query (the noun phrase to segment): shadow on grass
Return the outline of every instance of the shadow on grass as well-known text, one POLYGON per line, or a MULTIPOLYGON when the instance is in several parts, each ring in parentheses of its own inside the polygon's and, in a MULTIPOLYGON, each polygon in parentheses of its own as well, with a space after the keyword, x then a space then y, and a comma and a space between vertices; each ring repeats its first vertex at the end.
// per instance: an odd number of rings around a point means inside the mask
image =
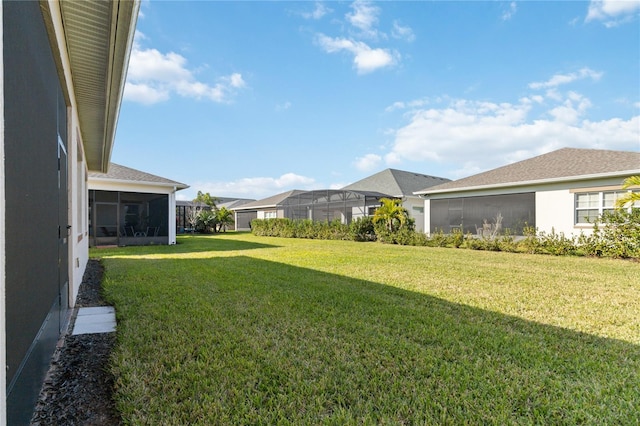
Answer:
POLYGON ((182 235, 178 237, 176 245, 157 245, 139 246, 92 248, 91 253, 92 257, 115 256, 137 256, 162 254, 162 255, 208 252, 238 251, 267 248, 274 248, 278 246, 254 242, 241 241, 232 239, 225 239, 223 234, 213 235, 197 235, 182 235))
POLYGON ((508 424, 519 423, 566 424, 637 424, 640 419, 640 346, 530 321, 376 283, 238 255, 224 258, 150 260, 106 259, 106 294, 116 306, 119 322, 115 369, 120 387, 117 397, 129 421, 171 421, 263 423, 279 422, 306 423, 508 424))

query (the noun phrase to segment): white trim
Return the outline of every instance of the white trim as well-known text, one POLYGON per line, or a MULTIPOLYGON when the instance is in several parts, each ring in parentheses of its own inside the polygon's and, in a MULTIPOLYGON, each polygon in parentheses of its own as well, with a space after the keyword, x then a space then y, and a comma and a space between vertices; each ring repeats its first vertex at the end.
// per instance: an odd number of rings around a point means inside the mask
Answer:
POLYGON ((172 182, 143 181, 108 178, 95 177, 89 176, 89 180, 91 184, 102 185, 140 185, 171 188, 175 191, 176 190, 185 189, 189 187, 188 185, 172 182))
POLYGON ((152 193, 159 194, 169 194, 174 192, 175 185, 170 186, 147 183, 117 180, 109 181, 95 181, 93 178, 89 177, 88 182, 88 189, 91 190, 112 191, 127 192, 152 193))
POLYGON ((168 213, 168 244, 171 245, 176 244, 176 207, 175 186, 174 191, 169 194, 168 205, 169 212, 168 213))

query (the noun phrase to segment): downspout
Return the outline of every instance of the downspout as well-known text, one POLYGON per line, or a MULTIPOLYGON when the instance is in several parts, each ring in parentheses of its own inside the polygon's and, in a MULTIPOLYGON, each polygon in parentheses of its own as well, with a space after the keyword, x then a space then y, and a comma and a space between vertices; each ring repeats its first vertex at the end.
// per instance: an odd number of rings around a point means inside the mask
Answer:
POLYGON ((6 208, 4 163, 5 159, 4 150, 4 77, 3 72, 4 68, 3 55, 4 48, 3 41, 4 30, 3 27, 3 9, 4 1, 0 5, 0 172, 0 269, 0 387, 3 391, 0 403, 0 425, 6 425, 7 418, 6 395, 6 327, 5 272, 5 266, 6 262, 5 255, 5 212, 6 208))

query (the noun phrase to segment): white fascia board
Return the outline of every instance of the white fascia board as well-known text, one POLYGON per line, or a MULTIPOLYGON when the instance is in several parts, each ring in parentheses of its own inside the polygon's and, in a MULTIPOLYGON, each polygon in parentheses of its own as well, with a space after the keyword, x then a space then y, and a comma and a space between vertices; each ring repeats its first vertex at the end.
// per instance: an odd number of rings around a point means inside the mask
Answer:
POLYGON ((94 190, 113 191, 130 192, 151 193, 170 194, 182 188, 178 188, 177 186, 178 185, 146 182, 131 182, 119 180, 99 179, 95 179, 89 178, 88 183, 88 190, 94 190))
POLYGON ((249 207, 241 206, 234 208, 230 209, 230 210, 234 211, 249 210, 247 211, 256 210, 269 209, 273 209, 277 207, 278 206, 273 204, 271 205, 253 206, 249 207))
POLYGON ((431 191, 427 190, 414 192, 415 195, 425 196, 452 193, 468 192, 506 188, 515 188, 556 183, 585 181, 604 178, 619 177, 623 178, 629 176, 640 174, 640 169, 634 169, 636 170, 621 171, 605 173, 584 175, 566 177, 535 180, 518 182, 511 182, 499 184, 474 186, 431 191))

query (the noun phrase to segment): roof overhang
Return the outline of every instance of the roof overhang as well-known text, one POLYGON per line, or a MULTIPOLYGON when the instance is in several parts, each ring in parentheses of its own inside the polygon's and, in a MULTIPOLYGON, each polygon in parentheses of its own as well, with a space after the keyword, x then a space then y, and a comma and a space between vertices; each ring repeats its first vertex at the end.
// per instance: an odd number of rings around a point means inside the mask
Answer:
POLYGON ((175 194, 178 190, 185 189, 177 185, 160 184, 152 182, 144 182, 128 181, 105 179, 94 179, 89 176, 88 183, 88 190, 117 192, 134 193, 159 194, 164 194, 166 195, 175 194))
POLYGON ((140 0, 72 0, 54 1, 42 2, 44 8, 59 7, 70 66, 71 83, 75 96, 87 167, 91 170, 107 172, 110 161, 124 88, 130 53, 132 47, 140 0))
POLYGON ((189 188, 189 185, 178 183, 157 182, 147 181, 123 180, 122 179, 104 178, 88 176, 88 183, 99 183, 111 185, 140 185, 154 187, 160 187, 173 188, 176 190, 180 190, 184 189, 189 188))
POLYGON ((450 188, 439 190, 426 190, 413 192, 416 195, 427 197, 431 195, 453 193, 481 191, 485 190, 543 185, 566 182, 574 182, 597 179, 612 178, 619 177, 623 178, 629 176, 640 174, 640 169, 634 169, 636 170, 621 171, 584 175, 545 179, 516 182, 512 182, 496 184, 473 186, 454 188, 450 188))

